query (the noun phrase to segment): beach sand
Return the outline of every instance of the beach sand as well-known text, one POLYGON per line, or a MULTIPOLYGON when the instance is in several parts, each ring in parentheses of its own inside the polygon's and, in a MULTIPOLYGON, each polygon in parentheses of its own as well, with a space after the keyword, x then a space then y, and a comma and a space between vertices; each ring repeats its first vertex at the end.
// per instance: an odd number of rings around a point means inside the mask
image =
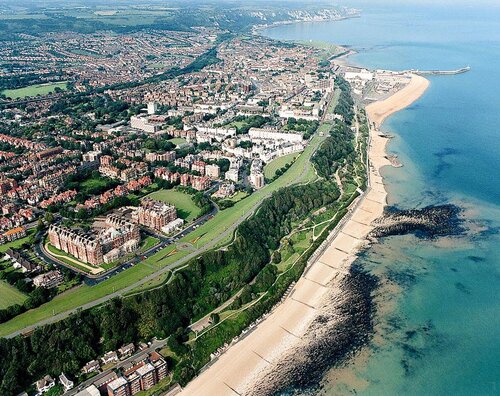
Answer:
POLYGON ((381 216, 386 204, 387 195, 379 170, 390 163, 386 158, 385 148, 388 138, 379 135, 378 129, 388 116, 410 105, 424 93, 429 84, 428 80, 419 76, 413 75, 408 85, 387 99, 368 105, 366 109, 368 117, 375 128, 371 128, 371 141, 369 150, 371 187, 364 197, 360 198, 354 203, 352 216, 342 227, 323 254, 307 269, 286 300, 275 308, 269 316, 259 324, 255 330, 232 346, 215 362, 190 383, 180 394, 185 395, 244 395, 273 365, 283 355, 297 344, 315 317, 327 294, 339 289, 339 279, 348 271, 359 250, 366 242, 366 236, 373 228, 372 222, 381 216))

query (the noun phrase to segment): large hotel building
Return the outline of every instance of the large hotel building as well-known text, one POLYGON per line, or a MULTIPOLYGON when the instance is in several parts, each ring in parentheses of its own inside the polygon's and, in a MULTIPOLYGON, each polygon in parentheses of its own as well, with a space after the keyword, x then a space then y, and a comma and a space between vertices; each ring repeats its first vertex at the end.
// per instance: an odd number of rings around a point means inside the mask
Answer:
POLYGON ((177 219, 177 212, 175 207, 159 201, 148 198, 141 199, 141 204, 136 213, 138 223, 150 228, 161 231, 164 226, 177 219))
POLYGON ((119 216, 113 215, 109 215, 106 219, 104 228, 96 233, 84 233, 61 226, 57 225, 51 225, 48 233, 50 244, 56 248, 70 254, 84 263, 86 263, 97 266, 103 263, 113 262, 123 255, 137 249, 140 242, 140 234, 138 225, 119 216))

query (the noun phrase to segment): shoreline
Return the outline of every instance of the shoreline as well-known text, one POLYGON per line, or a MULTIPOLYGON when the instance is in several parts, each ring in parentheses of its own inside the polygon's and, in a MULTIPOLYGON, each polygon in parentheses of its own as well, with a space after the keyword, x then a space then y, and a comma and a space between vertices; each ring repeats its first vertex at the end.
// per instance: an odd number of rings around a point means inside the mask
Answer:
POLYGON ((186 395, 218 394, 225 395, 244 394, 288 352, 292 350, 302 338, 318 313, 327 295, 341 292, 340 285, 362 247, 367 243, 366 236, 374 228, 373 222, 381 216, 387 203, 387 191, 380 172, 381 168, 392 163, 387 159, 386 146, 389 139, 385 136, 380 135, 380 127, 387 117, 409 106, 422 96, 430 84, 428 80, 420 76, 412 75, 408 85, 384 100, 375 102, 365 107, 370 126, 369 157, 369 189, 354 201, 350 211, 336 229, 331 232, 330 236, 334 236, 329 245, 304 272, 302 276, 284 301, 273 309, 266 317, 249 335, 233 345, 205 370, 188 384, 181 394, 186 395))

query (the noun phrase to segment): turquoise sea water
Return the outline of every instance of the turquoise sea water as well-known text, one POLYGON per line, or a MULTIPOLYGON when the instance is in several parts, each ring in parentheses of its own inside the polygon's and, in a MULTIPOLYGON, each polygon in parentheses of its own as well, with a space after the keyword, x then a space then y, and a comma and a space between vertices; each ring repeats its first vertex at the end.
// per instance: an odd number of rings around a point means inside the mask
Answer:
POLYGON ((395 135, 387 150, 398 154, 404 165, 403 169, 385 168, 382 172, 388 184, 390 203, 402 208, 422 207, 431 204, 454 203, 465 209, 464 214, 471 230, 467 236, 445 238, 432 242, 409 236, 388 238, 371 248, 360 260, 367 269, 395 287, 380 290, 379 300, 393 309, 381 312, 377 320, 379 336, 373 341, 368 359, 352 367, 358 380, 343 382, 326 375, 323 394, 353 393, 372 395, 500 395, 500 185, 500 7, 482 5, 474 1, 474 6, 396 6, 388 7, 364 6, 361 18, 335 22, 309 23, 276 27, 263 32, 273 38, 291 40, 319 40, 352 46, 360 52, 349 61, 366 67, 400 70, 409 68, 432 69, 452 69, 470 65, 473 71, 462 75, 431 77, 431 86, 424 96, 409 108, 391 117, 383 127, 395 135))

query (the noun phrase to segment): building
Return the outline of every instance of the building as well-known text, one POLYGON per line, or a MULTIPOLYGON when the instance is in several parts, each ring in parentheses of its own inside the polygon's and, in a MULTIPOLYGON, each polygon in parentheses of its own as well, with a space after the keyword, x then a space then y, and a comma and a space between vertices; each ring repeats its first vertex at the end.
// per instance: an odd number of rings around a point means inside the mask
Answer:
POLYGON ((134 216, 136 217, 139 224, 161 231, 163 227, 177 218, 177 212, 175 206, 169 204, 148 198, 141 199, 141 205, 134 216))
POLYGON ((179 218, 176 219, 166 225, 162 227, 161 231, 166 234, 169 234, 176 230, 181 228, 184 223, 184 220, 179 218))
POLYGON ((227 182, 223 182, 225 183, 220 184, 218 191, 214 194, 215 197, 220 198, 226 198, 232 196, 235 192, 235 186, 233 183, 227 182))
POLYGON ((205 171, 206 163, 202 161, 194 161, 191 166, 191 170, 194 171, 199 172, 201 176, 205 175, 205 171))
POLYGON ((155 119, 152 117, 141 115, 138 116, 132 116, 130 120, 131 127, 135 129, 141 130, 147 133, 156 133, 160 131, 163 125, 159 118, 155 119))
POLYGON ((100 369, 100 365, 98 361, 97 360, 93 360, 89 362, 82 368, 82 372, 86 374, 88 374, 99 370, 100 369))
POLYGON ((250 177, 249 177, 251 185, 256 189, 260 189, 264 186, 265 182, 263 171, 263 163, 261 159, 254 159, 251 164, 250 177))
POLYGON ((152 352, 149 356, 137 364, 124 371, 122 376, 115 379, 107 384, 107 392, 108 396, 132 396, 142 391, 145 391, 151 388, 168 375, 168 369, 167 364, 161 355, 156 352, 152 352))
POLYGON ((170 162, 175 161, 176 157, 176 155, 175 151, 169 151, 171 152, 157 153, 147 153, 145 157, 145 160, 151 162, 156 162, 160 161, 165 162, 170 162))
POLYGON ((63 148, 61 147, 57 147, 53 148, 50 148, 37 153, 36 155, 39 160, 43 159, 60 154, 63 152, 63 148))
POLYGON ((220 167, 217 165, 210 165, 210 164, 205 166, 205 175, 213 179, 216 179, 220 177, 220 167))
POLYGON ((123 377, 118 377, 118 378, 114 380, 107 385, 108 395, 109 396, 129 396, 130 394, 130 389, 128 381, 123 377))
POLYGON ((45 393, 55 386, 55 382, 53 378, 49 375, 46 375, 46 376, 36 382, 36 388, 39 394, 45 393))
POLYGON ((54 270, 37 276, 33 279, 33 284, 37 287, 52 288, 57 286, 61 284, 64 280, 63 275, 58 270, 54 270))
POLYGON ((75 394, 74 396, 101 396, 101 394, 98 389, 95 385, 92 385, 75 394))
POLYGON ((158 110, 158 106, 156 102, 149 102, 147 106, 147 111, 149 115, 155 115, 158 110))
POLYGON ((84 154, 83 153, 82 159, 84 163, 98 163, 101 155, 101 152, 99 151, 90 151, 84 154))
POLYGON ((289 133, 279 132, 278 130, 269 128, 270 129, 262 128, 250 128, 249 133, 251 140, 263 140, 284 141, 292 143, 300 143, 304 140, 302 134, 296 133, 289 133))
POLYGON ((116 362, 119 360, 118 357, 117 353, 113 351, 112 351, 105 353, 105 354, 101 359, 104 365, 108 364, 112 362, 116 362))
POLYGON ((59 375, 59 380, 62 385, 63 385, 65 392, 69 391, 69 390, 73 389, 74 385, 73 381, 69 380, 64 373, 61 373, 60 377, 59 375))
POLYGON ((138 247, 140 243, 140 236, 139 227, 135 224, 119 216, 114 215, 110 215, 106 217, 105 228, 97 232, 85 233, 57 225, 50 225, 48 234, 50 244, 56 248, 70 254, 84 263, 86 263, 97 266, 104 262, 108 263, 114 261, 125 254, 135 251, 138 247))
POLYGON ((205 190, 210 187, 211 179, 205 176, 191 176, 190 180, 192 188, 198 191, 202 191, 205 190))
POLYGON ((135 347, 133 343, 131 343, 126 345, 125 345, 118 349, 119 355, 120 353, 120 358, 123 359, 132 355, 135 351, 135 347))
POLYGON ((13 241, 22 238, 26 236, 26 231, 24 227, 17 227, 15 228, 10 230, 1 235, 0 242, 4 241, 7 242, 13 241))
POLYGON ((228 180, 232 181, 235 183, 237 183, 239 178, 239 168, 233 167, 232 166, 225 174, 225 179, 228 180))

